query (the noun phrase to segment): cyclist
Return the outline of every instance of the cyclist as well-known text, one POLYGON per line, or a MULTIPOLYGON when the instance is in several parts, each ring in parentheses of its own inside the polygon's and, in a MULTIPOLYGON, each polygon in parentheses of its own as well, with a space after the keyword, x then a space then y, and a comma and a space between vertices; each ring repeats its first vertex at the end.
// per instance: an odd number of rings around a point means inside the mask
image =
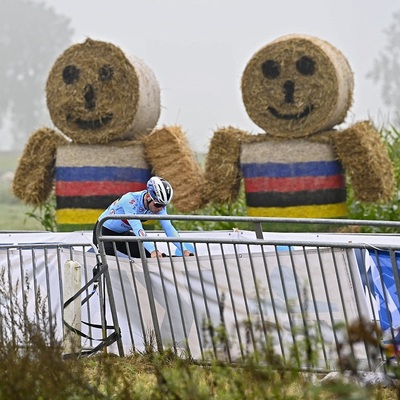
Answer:
MULTIPOLYGON (((156 214, 161 215, 167 215, 166 207, 171 201, 173 197, 173 189, 169 182, 159 176, 155 176, 147 181, 147 189, 136 192, 129 192, 113 202, 100 216, 93 229, 93 243, 97 246, 96 228, 100 219, 109 215, 127 215, 131 214, 136 215, 156 214)), ((137 219, 110 219, 105 221, 102 227, 102 236, 147 236, 142 224, 143 220, 137 219)), ((115 242, 116 249, 121 253, 128 254, 128 249, 131 257, 140 257, 138 242, 115 242)), ((160 220, 160 223, 165 233, 169 237, 180 237, 170 220, 160 220)), ((162 253, 156 250, 154 243, 146 240, 144 244, 146 255, 149 258, 162 257, 162 253)), ((193 255, 193 251, 188 249, 185 243, 174 242, 174 244, 180 251, 182 255, 186 256, 193 255)), ((104 244, 106 254, 111 255, 115 255, 113 243, 105 241, 104 244)))

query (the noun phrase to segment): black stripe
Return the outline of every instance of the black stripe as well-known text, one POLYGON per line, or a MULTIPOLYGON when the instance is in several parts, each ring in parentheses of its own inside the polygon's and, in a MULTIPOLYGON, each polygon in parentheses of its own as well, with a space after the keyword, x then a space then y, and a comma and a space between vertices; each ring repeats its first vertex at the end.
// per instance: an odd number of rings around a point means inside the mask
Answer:
POLYGON ((72 196, 74 197, 66 196, 57 196, 56 199, 57 208, 60 209, 68 208, 99 209, 105 209, 114 201, 119 197, 115 195, 107 195, 105 196, 72 196))
POLYGON ((246 193, 246 201, 248 206, 253 207, 283 207, 307 205, 316 205, 340 203, 346 201, 346 189, 326 189, 328 190, 310 191, 302 191, 286 193, 272 192, 246 193))

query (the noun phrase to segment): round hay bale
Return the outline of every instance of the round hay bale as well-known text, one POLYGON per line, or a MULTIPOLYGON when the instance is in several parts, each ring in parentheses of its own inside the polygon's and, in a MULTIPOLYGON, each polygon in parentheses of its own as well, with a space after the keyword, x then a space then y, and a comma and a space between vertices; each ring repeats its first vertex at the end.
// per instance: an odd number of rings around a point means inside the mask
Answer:
POLYGON ((210 143, 205 165, 205 170, 206 184, 204 188, 204 198, 211 202, 220 203, 233 202, 237 200, 239 194, 241 181, 240 158, 241 143, 249 134, 236 128, 229 126, 217 130, 214 134, 210 143))
POLYGON ((259 127, 277 137, 303 137, 319 131, 329 129, 342 122, 351 104, 354 84, 352 72, 347 60, 341 52, 329 43, 315 37, 304 35, 288 35, 275 40, 258 51, 251 59, 245 68, 242 78, 242 94, 245 107, 249 116, 259 127))
POLYGON ((375 128, 370 121, 362 121, 353 125, 344 132, 338 132, 334 133, 333 138, 334 147, 350 178, 353 190, 357 199, 369 203, 378 201, 383 202, 392 199, 396 187, 393 167, 389 157, 387 148, 383 142, 375 128))
POLYGON ((113 140, 132 138, 150 133, 154 128, 159 118, 160 112, 160 91, 158 83, 152 71, 142 62, 137 59, 128 59, 120 48, 110 43, 87 39, 84 43, 76 44, 68 48, 56 61, 49 74, 46 87, 47 103, 52 121, 58 128, 75 142, 85 144, 106 143, 113 140))
POLYGON ((48 128, 42 128, 32 134, 24 150, 16 170, 12 186, 12 191, 16 197, 28 204, 35 206, 42 205, 48 198, 53 188, 54 169, 57 147, 61 144, 67 143, 67 140, 55 131, 48 128))
POLYGON ((166 126, 155 130, 149 135, 143 138, 145 149, 146 158, 153 167, 153 173, 164 178, 171 183, 174 190, 173 204, 179 212, 191 212, 200 208, 204 205, 202 196, 204 184, 204 178, 202 170, 196 161, 195 156, 189 145, 185 134, 179 126, 166 126))

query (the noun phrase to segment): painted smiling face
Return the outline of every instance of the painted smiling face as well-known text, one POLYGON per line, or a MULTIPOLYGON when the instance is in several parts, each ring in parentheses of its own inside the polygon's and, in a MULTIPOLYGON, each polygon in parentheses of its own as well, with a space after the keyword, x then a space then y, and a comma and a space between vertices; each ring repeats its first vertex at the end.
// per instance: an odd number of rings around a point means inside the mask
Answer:
POLYGON ((313 133, 331 128, 343 121, 351 104, 353 89, 353 76, 350 66, 341 52, 325 41, 313 37, 302 35, 288 35, 274 41, 257 52, 248 63, 242 76, 242 92, 244 104, 248 114, 255 124, 276 137, 305 137, 313 133))
POLYGON ((46 86, 47 104, 53 123, 76 143, 88 144, 105 143, 113 140, 132 138, 138 133, 145 134, 155 126, 159 116, 160 105, 158 84, 150 70, 146 70, 146 82, 142 84, 142 76, 146 66, 131 62, 118 47, 108 43, 88 39, 83 43, 74 45, 67 49, 56 61, 50 72, 46 86), (145 101, 147 105, 147 115, 145 119, 139 115, 145 101))

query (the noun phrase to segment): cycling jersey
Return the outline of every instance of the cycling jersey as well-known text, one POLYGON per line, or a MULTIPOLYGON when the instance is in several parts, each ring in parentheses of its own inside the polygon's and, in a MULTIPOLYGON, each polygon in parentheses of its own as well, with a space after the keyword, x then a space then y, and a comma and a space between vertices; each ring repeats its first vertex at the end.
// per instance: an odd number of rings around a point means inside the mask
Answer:
MULTIPOLYGON (((116 200, 100 215, 99 220, 104 217, 110 215, 129 215, 127 214, 140 215, 153 214, 150 210, 145 207, 144 201, 144 197, 147 192, 147 190, 136 192, 128 192, 120 198, 116 200)), ((111 219, 104 222, 103 226, 112 231, 119 233, 123 233, 132 230, 135 236, 147 236, 141 221, 138 219, 111 219)), ((179 235, 177 231, 172 224, 170 220, 159 220, 161 226, 168 237, 178 237, 179 235)), ((144 246, 151 254, 155 249, 155 245, 151 242, 144 242, 144 246)), ((184 243, 173 242, 178 249, 182 251, 187 249, 184 243)), ((166 208, 165 206, 156 215, 168 215, 166 208)))

